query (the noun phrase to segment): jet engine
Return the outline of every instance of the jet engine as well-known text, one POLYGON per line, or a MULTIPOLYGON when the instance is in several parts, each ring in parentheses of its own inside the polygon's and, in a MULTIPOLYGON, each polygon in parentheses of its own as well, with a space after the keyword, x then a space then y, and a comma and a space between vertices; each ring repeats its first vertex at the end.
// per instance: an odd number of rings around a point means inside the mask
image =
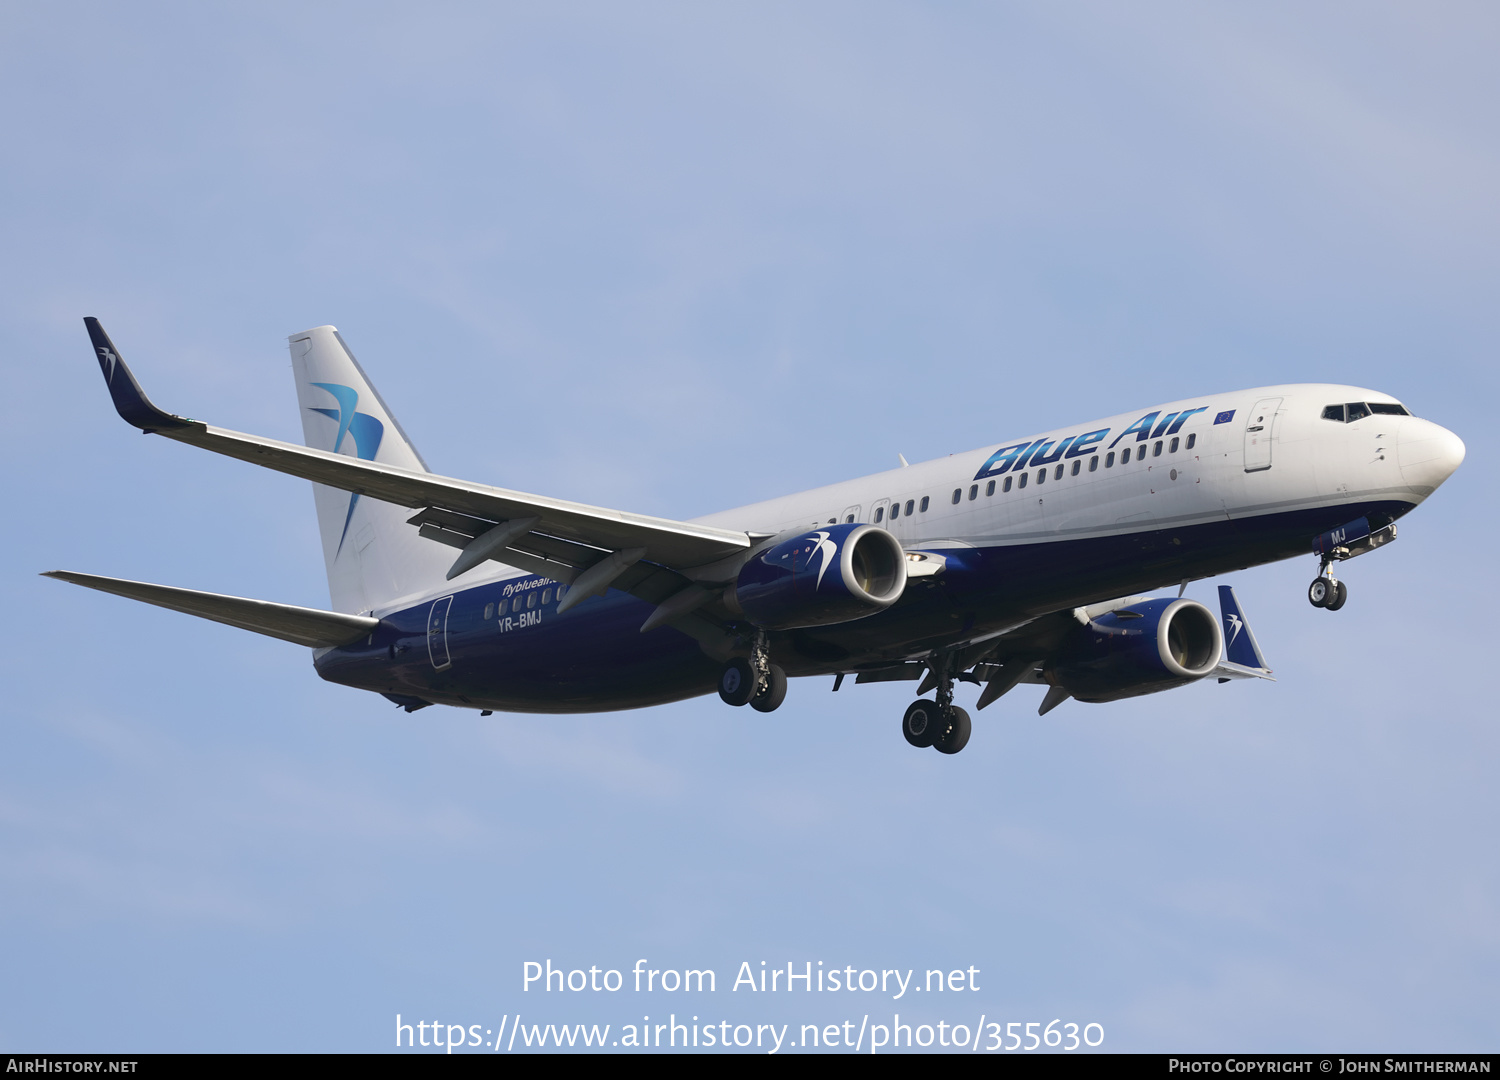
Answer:
POLYGON ((867 524, 834 524, 781 540, 750 558, 724 597, 731 609, 767 629, 781 630, 841 623, 872 615, 894 604, 902 595, 906 582, 906 556, 900 544, 887 530, 867 524))
POLYGON ((1203 605, 1188 599, 1153 599, 1096 617, 1072 635, 1055 660, 1044 667, 1045 678, 1083 702, 1104 702, 1168 690, 1199 679, 1214 671, 1222 657, 1223 639, 1216 617, 1203 605))

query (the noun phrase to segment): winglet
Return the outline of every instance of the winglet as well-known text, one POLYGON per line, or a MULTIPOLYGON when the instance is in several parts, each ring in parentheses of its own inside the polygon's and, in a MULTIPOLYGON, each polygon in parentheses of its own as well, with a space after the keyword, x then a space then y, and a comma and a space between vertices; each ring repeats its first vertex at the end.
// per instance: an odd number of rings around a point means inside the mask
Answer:
POLYGON ((116 410, 124 420, 148 433, 196 426, 196 422, 164 412, 151 403, 122 359, 97 318, 86 316, 84 320, 116 410))
POLYGON ((1225 669, 1221 674, 1270 678, 1270 670, 1265 661, 1248 621, 1243 615, 1232 587, 1222 584, 1218 588, 1220 599, 1225 643, 1223 661, 1220 666, 1225 669))

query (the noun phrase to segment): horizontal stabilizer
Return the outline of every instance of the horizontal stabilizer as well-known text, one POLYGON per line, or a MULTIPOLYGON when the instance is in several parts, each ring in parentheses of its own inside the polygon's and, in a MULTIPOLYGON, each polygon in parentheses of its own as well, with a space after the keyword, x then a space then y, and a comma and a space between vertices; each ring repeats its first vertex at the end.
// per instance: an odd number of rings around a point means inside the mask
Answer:
POLYGON ((313 648, 335 647, 349 644, 372 633, 379 623, 378 619, 167 586, 72 572, 52 571, 42 575, 166 608, 313 648))

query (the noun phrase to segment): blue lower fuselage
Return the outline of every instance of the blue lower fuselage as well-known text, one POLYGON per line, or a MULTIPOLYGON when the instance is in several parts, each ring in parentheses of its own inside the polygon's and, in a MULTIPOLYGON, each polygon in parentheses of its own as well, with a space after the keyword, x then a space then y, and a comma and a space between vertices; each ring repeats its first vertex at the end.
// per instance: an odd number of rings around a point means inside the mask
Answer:
MULTIPOLYGON (((461 590, 388 614, 370 639, 315 654, 315 667, 324 679, 401 698, 513 712, 573 713, 645 707, 713 692, 722 660, 708 655, 696 639, 670 626, 639 633, 653 605, 614 590, 557 614, 555 582, 508 578, 461 590), (519 580, 528 580, 553 600, 512 617, 487 617, 519 580), (434 626, 433 605, 444 605, 434 626)), ((771 657, 791 676, 835 673, 890 664, 1004 630, 1041 614, 1310 553, 1310 539, 1356 517, 1392 521, 1413 508, 1407 501, 1385 500, 1292 511, 1101 537, 1006 545, 944 548, 945 572, 911 582, 897 605, 869 617, 841 624, 770 634, 771 657)))

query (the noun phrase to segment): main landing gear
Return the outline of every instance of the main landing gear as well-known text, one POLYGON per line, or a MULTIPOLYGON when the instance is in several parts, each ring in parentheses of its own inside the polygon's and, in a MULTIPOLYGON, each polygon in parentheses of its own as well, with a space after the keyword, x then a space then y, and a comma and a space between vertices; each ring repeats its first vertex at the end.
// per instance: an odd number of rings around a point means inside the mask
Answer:
POLYGON ((718 686, 719 695, 725 703, 736 707, 748 704, 757 711, 769 713, 778 708, 784 701, 787 691, 787 678, 782 668, 770 662, 764 631, 756 633, 749 658, 736 657, 730 660, 721 671, 718 686))
POLYGON ((908 707, 902 721, 902 732, 909 744, 918 748, 933 747, 945 754, 956 754, 966 746, 972 731, 971 719, 967 711, 954 705, 943 706, 925 699, 919 699, 908 707))
POLYGON ((1308 589, 1308 601, 1315 607, 1336 611, 1342 608, 1347 600, 1348 592, 1346 584, 1333 578, 1330 571, 1331 560, 1325 558, 1321 564, 1319 576, 1313 580, 1308 589))
POLYGON ((972 731, 970 715, 963 709, 953 705, 953 680, 946 656, 937 660, 934 673, 937 677, 936 701, 920 699, 910 705, 903 716, 902 733, 908 743, 918 748, 932 747, 945 754, 956 754, 966 747, 972 731))

